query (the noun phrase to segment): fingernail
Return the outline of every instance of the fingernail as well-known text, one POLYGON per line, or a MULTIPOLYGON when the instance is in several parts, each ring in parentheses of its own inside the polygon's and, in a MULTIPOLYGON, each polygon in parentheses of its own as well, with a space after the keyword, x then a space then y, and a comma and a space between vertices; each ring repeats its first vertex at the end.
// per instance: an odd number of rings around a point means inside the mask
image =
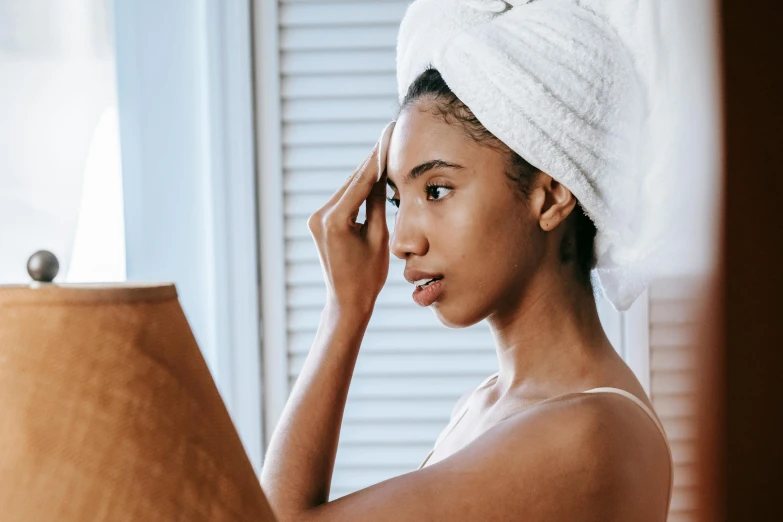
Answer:
POLYGON ((392 132, 397 121, 393 120, 385 127, 378 142, 379 143, 378 160, 378 173, 376 182, 380 180, 382 174, 386 167, 389 144, 392 132))

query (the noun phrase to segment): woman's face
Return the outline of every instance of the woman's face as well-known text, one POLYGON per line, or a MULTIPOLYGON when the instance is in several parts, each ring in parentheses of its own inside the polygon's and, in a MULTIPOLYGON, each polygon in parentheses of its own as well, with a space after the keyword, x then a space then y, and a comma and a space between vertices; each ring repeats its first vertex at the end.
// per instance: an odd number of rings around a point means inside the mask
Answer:
POLYGON ((431 305, 440 321, 448 327, 465 327, 515 308, 522 297, 526 286, 544 254, 544 234, 521 194, 505 174, 506 157, 500 152, 473 142, 458 125, 449 125, 440 118, 422 110, 431 102, 421 101, 403 110, 397 121, 390 144, 387 165, 387 195, 398 207, 390 240, 390 249, 395 256, 406 261, 406 269, 443 275, 438 299, 431 305), (434 166, 408 182, 405 177, 419 166, 437 160, 456 166, 434 166))

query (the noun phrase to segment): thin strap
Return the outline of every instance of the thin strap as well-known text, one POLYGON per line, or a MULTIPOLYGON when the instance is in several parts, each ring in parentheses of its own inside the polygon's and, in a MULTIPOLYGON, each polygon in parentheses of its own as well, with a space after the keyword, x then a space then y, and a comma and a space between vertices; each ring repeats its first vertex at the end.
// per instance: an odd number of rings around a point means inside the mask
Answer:
POLYGON ((582 393, 600 393, 604 392, 611 393, 616 393, 630 399, 643 409, 654 423, 668 444, 668 439, 665 430, 657 417, 647 405, 637 397, 629 392, 618 388, 608 387, 601 387, 583 391, 582 393))
POLYGON ((618 388, 608 387, 601 387, 584 391, 583 393, 615 393, 623 396, 631 400, 641 408, 655 424, 663 438, 668 452, 670 464, 670 480, 667 504, 667 515, 669 509, 673 491, 674 471, 674 466, 673 457, 667 435, 660 421, 655 413, 642 401, 637 397, 629 392, 618 388))

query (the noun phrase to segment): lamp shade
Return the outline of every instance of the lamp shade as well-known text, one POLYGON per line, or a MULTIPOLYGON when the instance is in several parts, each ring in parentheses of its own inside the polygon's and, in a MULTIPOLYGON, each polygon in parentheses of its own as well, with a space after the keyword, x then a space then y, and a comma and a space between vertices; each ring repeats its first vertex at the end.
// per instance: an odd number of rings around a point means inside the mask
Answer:
POLYGON ((272 512, 186 320, 173 285, 45 285, 0 287, 0 519, 6 522, 245 521, 263 522, 273 520, 272 512))

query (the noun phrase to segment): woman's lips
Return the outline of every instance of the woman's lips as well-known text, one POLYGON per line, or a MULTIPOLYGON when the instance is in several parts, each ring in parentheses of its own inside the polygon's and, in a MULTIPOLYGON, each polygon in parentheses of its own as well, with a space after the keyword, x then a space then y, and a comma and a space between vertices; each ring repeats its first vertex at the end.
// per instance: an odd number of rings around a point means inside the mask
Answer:
POLYGON ((443 278, 430 284, 426 287, 421 289, 417 287, 413 292, 412 296, 414 301, 421 306, 425 307, 430 305, 438 299, 442 293, 443 283, 443 278))

